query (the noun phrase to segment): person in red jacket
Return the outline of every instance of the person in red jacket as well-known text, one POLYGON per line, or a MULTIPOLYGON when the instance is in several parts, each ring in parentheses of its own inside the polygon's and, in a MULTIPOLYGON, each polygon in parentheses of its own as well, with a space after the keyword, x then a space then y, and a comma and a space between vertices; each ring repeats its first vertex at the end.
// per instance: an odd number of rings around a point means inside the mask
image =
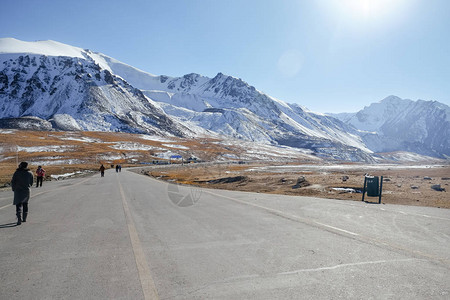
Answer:
POLYGON ((43 177, 44 179, 45 174, 45 170, 40 166, 39 165, 36 171, 37 178, 36 183, 36 187, 42 187, 43 177))

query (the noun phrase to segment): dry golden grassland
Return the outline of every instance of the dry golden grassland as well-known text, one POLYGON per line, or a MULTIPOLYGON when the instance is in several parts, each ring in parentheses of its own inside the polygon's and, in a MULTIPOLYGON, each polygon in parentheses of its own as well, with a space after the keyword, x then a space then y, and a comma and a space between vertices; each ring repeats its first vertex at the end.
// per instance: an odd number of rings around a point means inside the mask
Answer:
POLYGON ((29 162, 31 170, 35 170, 38 165, 42 165, 46 171, 46 176, 49 181, 51 175, 68 173, 87 170, 98 170, 101 163, 107 166, 111 164, 121 164, 125 166, 135 165, 144 162, 151 162, 155 160, 163 161, 167 159, 157 157, 158 153, 170 151, 182 154, 185 158, 193 155, 204 160, 212 159, 219 155, 232 152, 232 150, 223 148, 211 139, 180 139, 176 138, 148 140, 137 134, 100 132, 71 132, 10 130, 2 129, 0 133, 0 187, 9 182, 18 162, 25 161, 29 162), (137 149, 120 148, 121 143, 128 145, 137 145, 137 149), (146 150, 138 150, 142 146, 148 146, 146 150))
MULTIPOLYGON (((345 200, 362 201, 362 193, 352 193, 336 190, 332 188, 344 188, 363 189, 365 171, 363 165, 355 170, 347 171, 313 171, 303 170, 300 164, 295 172, 279 170, 265 171, 266 164, 247 164, 243 165, 229 164, 218 164, 205 166, 193 165, 168 168, 160 167, 146 171, 149 176, 182 184, 190 184, 203 187, 265 193, 320 197, 345 200), (297 188, 293 188, 296 184, 299 177, 304 177, 307 183, 297 188), (344 182, 343 177, 349 177, 344 182)), ((370 175, 383 176, 384 180, 382 190, 382 203, 450 208, 450 180, 446 179, 450 174, 450 166, 433 167, 425 166, 421 168, 400 168, 372 171, 370 175), (441 192, 433 190, 431 186, 439 183, 447 191, 441 192), (423 179, 428 177, 432 179, 423 179)), ((378 203, 378 198, 365 196, 365 201, 378 203)))
MULTIPOLYGON (((10 182, 11 177, 20 161, 28 161, 33 172, 40 163, 47 170, 47 181, 51 175, 71 173, 79 171, 97 171, 101 163, 108 167, 112 164, 122 164, 122 166, 137 166, 144 162, 161 161, 160 153, 166 151, 176 152, 186 157, 194 156, 204 161, 214 161, 227 155, 239 157, 245 150, 238 145, 222 145, 219 139, 180 139, 176 138, 164 139, 147 139, 138 134, 95 132, 60 132, 4 130, 0 131, 0 187, 10 182), (123 145, 138 145, 134 148, 119 147, 123 145), (142 145, 148 147, 144 150, 139 150, 142 145)), ((367 168, 361 165, 348 170, 326 170, 302 168, 302 164, 313 163, 327 165, 327 161, 313 160, 301 155, 296 159, 291 159, 292 168, 280 168, 280 163, 289 166, 287 162, 266 162, 247 164, 227 163, 190 164, 167 168, 163 166, 153 167, 147 171, 150 176, 183 184, 189 184, 211 188, 229 189, 254 192, 309 196, 360 201, 362 195, 358 193, 346 193, 332 188, 347 188, 362 189, 367 168), (305 182, 293 189, 300 177, 304 177, 305 182), (348 176, 348 180, 343 180, 343 176, 348 176)), ((388 203, 450 208, 450 180, 446 180, 450 175, 450 167, 448 163, 440 167, 389 168, 370 171, 371 175, 384 176, 382 203, 388 203), (431 189, 433 184, 439 184, 447 190, 441 193, 431 189)), ((366 200, 377 202, 378 198, 367 198, 366 200)), ((347 162, 340 165, 352 165, 347 162)))

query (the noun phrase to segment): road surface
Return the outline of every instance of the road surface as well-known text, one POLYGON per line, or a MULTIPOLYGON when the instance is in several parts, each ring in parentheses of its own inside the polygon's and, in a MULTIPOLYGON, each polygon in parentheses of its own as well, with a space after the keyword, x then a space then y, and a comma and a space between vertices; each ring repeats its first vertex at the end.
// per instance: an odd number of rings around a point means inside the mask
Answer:
POLYGON ((0 299, 339 299, 450 299, 450 210, 433 208, 370 204, 358 202, 204 189, 172 185, 123 169, 121 174, 109 169, 103 179, 98 173, 90 177, 44 183, 42 188, 33 188, 28 222, 15 226, 15 210, 10 189, 0 192, 0 299))

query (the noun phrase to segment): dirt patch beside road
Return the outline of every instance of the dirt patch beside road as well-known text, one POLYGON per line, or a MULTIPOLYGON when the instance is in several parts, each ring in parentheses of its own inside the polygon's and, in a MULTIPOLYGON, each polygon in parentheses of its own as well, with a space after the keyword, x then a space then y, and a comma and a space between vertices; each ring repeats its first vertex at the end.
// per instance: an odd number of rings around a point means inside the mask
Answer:
MULTIPOLYGON (((363 165, 352 164, 332 165, 302 165, 288 164, 284 165, 268 164, 218 164, 210 165, 192 164, 167 168, 163 167, 153 168, 144 172, 148 175, 163 180, 202 187, 245 191, 254 192, 319 197, 346 200, 361 201, 365 174, 384 177, 382 203, 450 208, 450 165, 363 165), (437 191, 430 188, 437 183, 446 191, 437 191)), ((365 200, 378 203, 378 198, 365 196, 365 200)))

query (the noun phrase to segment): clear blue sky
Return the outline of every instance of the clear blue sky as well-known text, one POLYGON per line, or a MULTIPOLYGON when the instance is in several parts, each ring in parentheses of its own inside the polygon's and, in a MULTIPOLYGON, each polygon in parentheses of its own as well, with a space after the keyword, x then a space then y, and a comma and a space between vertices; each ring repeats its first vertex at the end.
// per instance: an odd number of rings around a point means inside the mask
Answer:
POLYGON ((412 99, 435 100, 450 105, 450 0, 213 0, 170 0, 146 1, 82 0, 46 1, 0 0, 0 37, 12 37, 27 41, 49 39, 103 53, 142 70, 158 75, 181 76, 188 73, 198 73, 212 78, 219 72, 241 78, 267 94, 290 103, 297 103, 317 112, 353 112, 391 95, 412 99))

